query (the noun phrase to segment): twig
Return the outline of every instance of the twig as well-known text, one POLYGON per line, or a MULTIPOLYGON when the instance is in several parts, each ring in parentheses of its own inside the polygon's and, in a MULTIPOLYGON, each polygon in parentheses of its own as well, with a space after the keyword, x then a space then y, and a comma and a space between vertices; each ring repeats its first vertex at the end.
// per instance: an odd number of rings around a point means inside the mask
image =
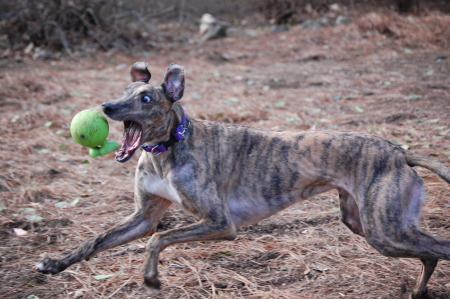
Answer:
POLYGON ((27 284, 32 280, 30 279, 20 285, 0 295, 0 299, 5 297, 9 294, 22 287, 27 284))
POLYGON ((111 298, 118 292, 127 284, 133 279, 133 276, 132 276, 124 283, 110 295, 107 298, 107 299, 111 298))
POLYGON ((68 41, 67 42, 66 36, 64 32, 60 27, 55 21, 46 21, 44 25, 50 25, 54 26, 57 30, 59 34, 61 42, 67 53, 71 56, 71 52, 68 41))

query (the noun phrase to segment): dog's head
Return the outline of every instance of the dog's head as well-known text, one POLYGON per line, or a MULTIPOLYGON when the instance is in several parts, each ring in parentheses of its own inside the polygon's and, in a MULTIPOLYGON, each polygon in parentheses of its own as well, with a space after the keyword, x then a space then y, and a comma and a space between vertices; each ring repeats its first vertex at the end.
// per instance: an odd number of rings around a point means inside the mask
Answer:
POLYGON ((164 75, 164 79, 161 85, 155 87, 149 84, 151 75, 147 68, 147 63, 143 62, 136 62, 131 69, 131 78, 133 83, 127 86, 123 95, 120 99, 110 102, 106 102, 102 104, 104 113, 113 120, 124 122, 124 134, 121 148, 116 154, 116 160, 120 162, 126 162, 132 157, 137 149, 145 142, 159 142, 158 138, 163 138, 169 129, 171 119, 169 115, 171 112, 173 103, 181 99, 184 91, 184 67, 178 64, 171 64, 164 75))

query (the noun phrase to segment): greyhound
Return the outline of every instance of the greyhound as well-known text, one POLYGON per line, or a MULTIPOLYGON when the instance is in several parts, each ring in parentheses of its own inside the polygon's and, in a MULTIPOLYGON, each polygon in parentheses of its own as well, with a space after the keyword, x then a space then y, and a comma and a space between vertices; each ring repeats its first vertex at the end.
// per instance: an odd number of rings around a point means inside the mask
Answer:
POLYGON ((385 256, 421 259, 422 271, 410 297, 419 298, 427 293, 427 283, 435 268, 439 259, 450 260, 450 240, 437 238, 420 231, 418 220, 424 195, 423 181, 411 167, 420 166, 431 170, 450 184, 450 169, 437 162, 405 150, 378 136, 361 133, 334 131, 276 131, 193 119, 186 114, 179 102, 183 95, 185 84, 184 67, 178 64, 171 64, 166 71, 162 84, 156 87, 149 84, 151 75, 145 62, 137 62, 131 68, 132 85, 127 86, 121 99, 102 104, 104 113, 110 118, 124 123, 124 133, 121 148, 116 154, 116 160, 123 163, 131 159, 138 148, 143 148, 135 174, 135 213, 110 229, 83 243, 80 247, 61 259, 52 259, 46 256, 34 268, 43 273, 57 273, 77 262, 88 259, 99 252, 142 237, 151 236, 146 246, 143 279, 148 288, 161 289, 157 268, 160 252, 169 245, 182 242, 235 239, 237 227, 255 223, 276 213, 299 201, 332 189, 338 189, 341 221, 353 232, 365 238, 369 244, 385 256), (187 226, 156 233, 156 226, 165 211, 173 203, 197 218, 198 222, 187 226))

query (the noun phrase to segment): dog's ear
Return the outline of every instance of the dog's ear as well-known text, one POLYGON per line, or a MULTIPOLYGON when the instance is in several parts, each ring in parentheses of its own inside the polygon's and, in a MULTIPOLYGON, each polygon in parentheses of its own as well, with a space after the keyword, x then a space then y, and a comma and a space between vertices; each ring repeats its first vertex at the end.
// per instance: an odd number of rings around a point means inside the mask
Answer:
POLYGON ((143 82, 148 83, 151 77, 151 73, 148 71, 147 67, 148 63, 144 62, 137 62, 131 67, 131 71, 130 71, 132 82, 140 81, 143 82))
POLYGON ((172 63, 168 68, 164 76, 164 80, 162 84, 165 94, 167 98, 173 100, 171 101, 176 101, 180 100, 183 96, 184 90, 184 81, 185 83, 184 74, 184 66, 174 63, 172 63))

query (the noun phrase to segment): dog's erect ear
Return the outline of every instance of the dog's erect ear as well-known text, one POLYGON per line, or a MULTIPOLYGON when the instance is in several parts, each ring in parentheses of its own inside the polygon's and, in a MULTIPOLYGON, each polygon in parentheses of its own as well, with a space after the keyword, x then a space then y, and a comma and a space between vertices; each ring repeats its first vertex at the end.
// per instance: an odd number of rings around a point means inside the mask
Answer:
POLYGON ((166 71, 162 85, 164 89, 166 97, 172 100, 172 101, 176 101, 180 100, 183 96, 184 90, 184 81, 185 83, 184 74, 184 66, 174 63, 172 63, 166 71))
POLYGON ((140 81, 143 82, 148 83, 151 77, 151 75, 147 68, 148 63, 144 62, 137 62, 131 67, 131 71, 130 71, 132 82, 140 81))

